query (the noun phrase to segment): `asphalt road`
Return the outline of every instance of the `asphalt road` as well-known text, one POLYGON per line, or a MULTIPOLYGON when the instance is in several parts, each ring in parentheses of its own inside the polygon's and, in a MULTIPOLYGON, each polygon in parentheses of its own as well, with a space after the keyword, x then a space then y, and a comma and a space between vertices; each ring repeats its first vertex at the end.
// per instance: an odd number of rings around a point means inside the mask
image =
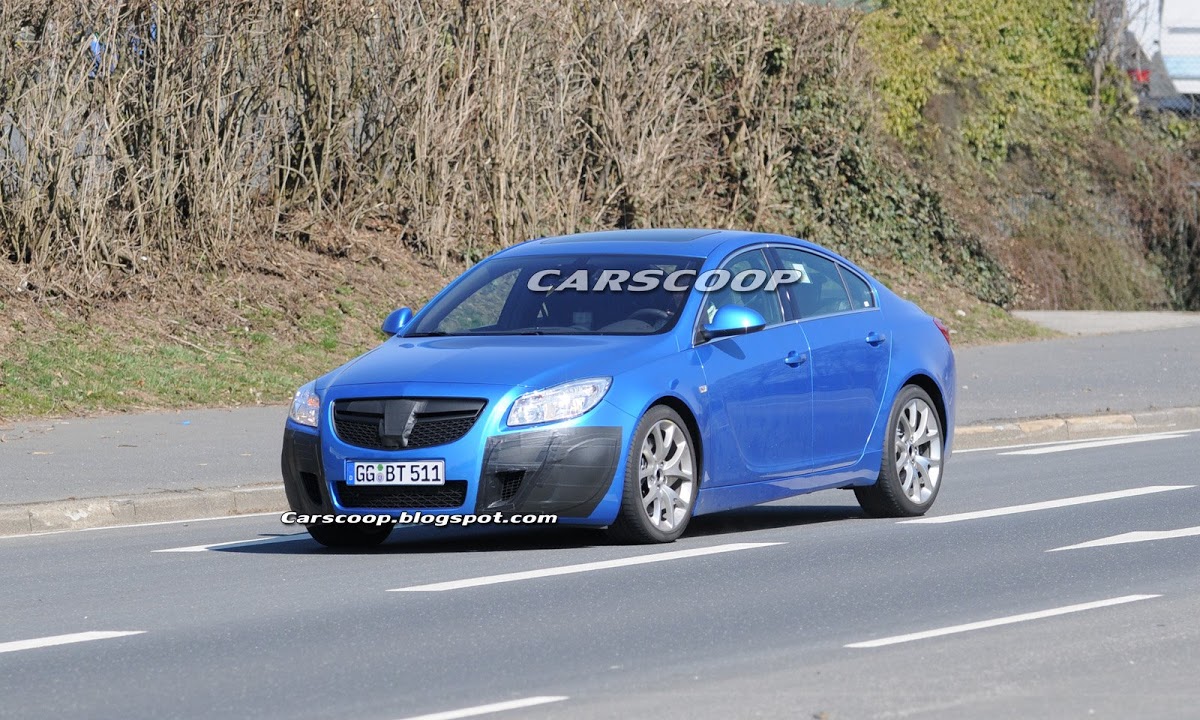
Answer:
POLYGON ((961 349, 956 352, 960 398, 957 422, 966 424, 1056 415, 1067 416, 1132 412, 1164 408, 1200 406, 1200 327, 1191 327, 1068 338, 961 349))
MULTIPOLYGON (((279 481, 279 453, 286 407, 256 407, 231 410, 198 410, 7 424, 0 424, 0 504, 9 504, 199 488, 224 488, 279 481)), ((998 420, 1200 406, 1200 326, 962 349, 957 351, 960 392, 957 421, 960 426, 998 420)))
POLYGON ((231 409, 209 409, 106 416, 80 419, 51 419, 0 426, 0 503, 21 503, 198 488, 231 487, 268 482, 280 483, 280 453, 287 408, 274 406, 231 409))
POLYGON ((1015 310, 1012 315, 1068 335, 1094 335, 1192 327, 1200 327, 1200 312, 1166 311, 1093 311, 1015 310))
POLYGON ((268 516, 0 539, 0 718, 415 718, 613 718, 1192 718, 1200 700, 1200 481, 1196 473, 1199 433, 1183 433, 1114 444, 1083 443, 962 453, 951 459, 941 497, 929 523, 865 519, 843 490, 698 519, 685 537, 671 546, 613 546, 591 531, 500 532, 402 528, 377 552, 329 552, 268 516), (464 581, 508 573, 681 552, 656 562, 550 572, 482 585, 464 581), (1049 551, 1114 536, 1145 531, 1192 531, 1141 542, 1049 551), (37 639, 85 632, 140 633, 50 646, 37 639), (479 711, 496 703, 513 703, 515 710, 479 711))

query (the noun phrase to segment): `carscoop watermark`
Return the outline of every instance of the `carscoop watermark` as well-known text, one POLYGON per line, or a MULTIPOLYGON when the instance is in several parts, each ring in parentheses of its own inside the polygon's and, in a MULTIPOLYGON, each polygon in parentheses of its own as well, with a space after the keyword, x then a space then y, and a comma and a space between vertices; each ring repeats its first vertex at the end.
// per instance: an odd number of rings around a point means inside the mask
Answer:
POLYGON ((440 514, 404 511, 394 515, 384 513, 372 514, 305 514, 290 510, 281 514, 281 522, 286 525, 304 524, 373 525, 377 527, 388 525, 433 525, 437 527, 458 526, 466 527, 477 524, 520 525, 556 524, 559 516, 552 514, 505 514, 499 511, 489 514, 440 514))
POLYGON ((533 274, 526 285, 533 292, 559 292, 570 290, 581 292, 651 292, 661 287, 670 292, 683 292, 695 287, 704 292, 718 291, 728 287, 737 292, 752 292, 762 289, 772 291, 780 286, 798 282, 809 282, 803 269, 794 269, 779 269, 770 273, 757 269, 749 269, 734 274, 724 269, 709 270, 699 274, 694 270, 679 270, 669 273, 660 269, 647 269, 632 273, 627 270, 601 270, 592 281, 590 273, 584 269, 575 270, 564 278, 561 269, 546 269, 533 274))

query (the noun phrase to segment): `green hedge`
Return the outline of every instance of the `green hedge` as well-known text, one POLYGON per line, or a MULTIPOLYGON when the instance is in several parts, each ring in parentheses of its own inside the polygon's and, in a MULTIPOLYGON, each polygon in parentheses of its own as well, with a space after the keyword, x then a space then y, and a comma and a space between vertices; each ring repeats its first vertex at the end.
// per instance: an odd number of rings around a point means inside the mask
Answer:
POLYGON ((889 131, 906 142, 916 143, 931 132, 956 131, 970 153, 980 159, 995 162, 1005 159, 1010 144, 1038 144, 1046 128, 1076 128, 1087 119, 1090 82, 1084 63, 1097 35, 1088 15, 1090 1, 1084 0, 885 0, 880 9, 865 16, 865 30, 871 52, 880 67, 879 88, 889 131))

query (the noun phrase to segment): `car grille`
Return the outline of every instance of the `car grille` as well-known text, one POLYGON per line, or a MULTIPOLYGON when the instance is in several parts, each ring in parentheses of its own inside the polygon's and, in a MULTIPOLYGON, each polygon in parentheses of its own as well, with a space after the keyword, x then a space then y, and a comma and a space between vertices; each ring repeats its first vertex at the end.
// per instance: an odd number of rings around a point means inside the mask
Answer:
POLYGON ((447 444, 458 440, 469 432, 486 404, 486 400, 465 398, 382 398, 373 399, 339 400, 334 403, 333 417, 335 431, 341 442, 361 448, 382 450, 415 449, 447 444))
POLYGON ((467 482, 462 480, 448 481, 442 486, 389 487, 369 486, 353 486, 341 481, 336 483, 336 491, 340 505, 347 508, 395 509, 412 508, 458 508, 465 502, 467 491, 467 482))

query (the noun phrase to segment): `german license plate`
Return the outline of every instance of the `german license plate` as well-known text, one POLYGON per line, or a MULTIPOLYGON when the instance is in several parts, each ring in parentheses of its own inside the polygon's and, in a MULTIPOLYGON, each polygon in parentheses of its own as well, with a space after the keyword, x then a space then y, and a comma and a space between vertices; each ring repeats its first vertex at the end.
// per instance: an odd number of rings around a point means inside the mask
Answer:
POLYGON ((445 485, 445 465, 444 460, 425 461, 395 462, 347 462, 347 483, 351 485, 445 485))

